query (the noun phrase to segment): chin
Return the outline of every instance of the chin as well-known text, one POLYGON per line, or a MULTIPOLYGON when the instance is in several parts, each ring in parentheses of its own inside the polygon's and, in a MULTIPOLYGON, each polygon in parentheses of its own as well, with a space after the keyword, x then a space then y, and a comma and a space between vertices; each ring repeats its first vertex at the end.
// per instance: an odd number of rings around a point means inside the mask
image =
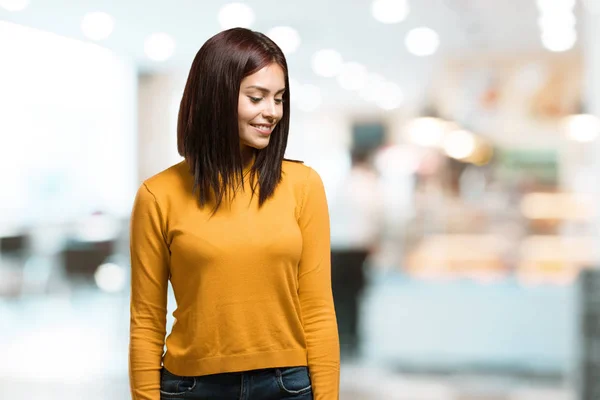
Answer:
POLYGON ((259 150, 261 150, 267 147, 269 143, 269 142, 268 138, 267 140, 258 140, 250 142, 246 142, 245 144, 249 147, 259 150))

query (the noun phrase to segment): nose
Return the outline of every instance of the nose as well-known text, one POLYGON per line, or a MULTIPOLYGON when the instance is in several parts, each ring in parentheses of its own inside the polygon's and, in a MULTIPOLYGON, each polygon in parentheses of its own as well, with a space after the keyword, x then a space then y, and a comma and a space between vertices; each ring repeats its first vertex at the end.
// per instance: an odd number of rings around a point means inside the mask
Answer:
POLYGON ((265 106, 262 113, 263 117, 272 120, 277 118, 278 110, 277 111, 277 106, 275 103, 275 99, 268 101, 264 102, 265 106))

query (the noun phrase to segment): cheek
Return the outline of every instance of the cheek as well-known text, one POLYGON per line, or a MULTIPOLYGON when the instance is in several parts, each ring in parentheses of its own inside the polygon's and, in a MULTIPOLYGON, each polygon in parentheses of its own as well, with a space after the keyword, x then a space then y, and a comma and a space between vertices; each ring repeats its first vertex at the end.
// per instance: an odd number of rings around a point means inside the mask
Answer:
POLYGON ((238 117, 241 123, 242 122, 246 122, 251 120, 256 117, 256 116, 259 112, 256 106, 252 104, 248 104, 245 102, 240 102, 240 104, 238 107, 238 117))
POLYGON ((247 110, 241 109, 239 110, 238 111, 238 122, 241 123, 245 123, 249 121, 247 110))

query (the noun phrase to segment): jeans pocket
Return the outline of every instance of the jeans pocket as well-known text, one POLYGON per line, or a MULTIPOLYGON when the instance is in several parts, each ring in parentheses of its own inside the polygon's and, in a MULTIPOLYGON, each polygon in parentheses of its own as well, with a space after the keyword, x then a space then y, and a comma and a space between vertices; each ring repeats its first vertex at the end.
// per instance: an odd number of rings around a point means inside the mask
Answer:
POLYGON ((276 370, 277 381, 280 388, 285 394, 294 395, 302 395, 311 392, 311 382, 308 367, 290 367, 288 368, 281 368, 276 370))
POLYGON ((172 373, 163 367, 161 372, 160 391, 161 395, 172 396, 183 396, 194 389, 196 385, 196 378, 194 377, 179 376, 172 373))

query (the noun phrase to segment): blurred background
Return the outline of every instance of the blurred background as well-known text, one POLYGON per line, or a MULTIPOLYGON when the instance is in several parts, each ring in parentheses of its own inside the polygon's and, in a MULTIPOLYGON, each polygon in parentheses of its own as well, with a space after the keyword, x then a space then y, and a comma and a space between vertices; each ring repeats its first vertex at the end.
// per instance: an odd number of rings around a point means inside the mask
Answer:
POLYGON ((128 219, 134 196, 141 181, 181 160, 176 151, 176 117, 185 79, 195 53, 208 38, 226 27, 245 26, 265 33, 279 44, 288 58, 292 112, 288 157, 305 161, 323 176, 331 208, 334 291, 342 341, 342 399, 459 400, 600 400, 600 320, 599 233, 600 121, 600 0, 403 0, 201 1, 0 0, 0 343, 0 399, 129 399, 127 364, 129 309, 128 219))

